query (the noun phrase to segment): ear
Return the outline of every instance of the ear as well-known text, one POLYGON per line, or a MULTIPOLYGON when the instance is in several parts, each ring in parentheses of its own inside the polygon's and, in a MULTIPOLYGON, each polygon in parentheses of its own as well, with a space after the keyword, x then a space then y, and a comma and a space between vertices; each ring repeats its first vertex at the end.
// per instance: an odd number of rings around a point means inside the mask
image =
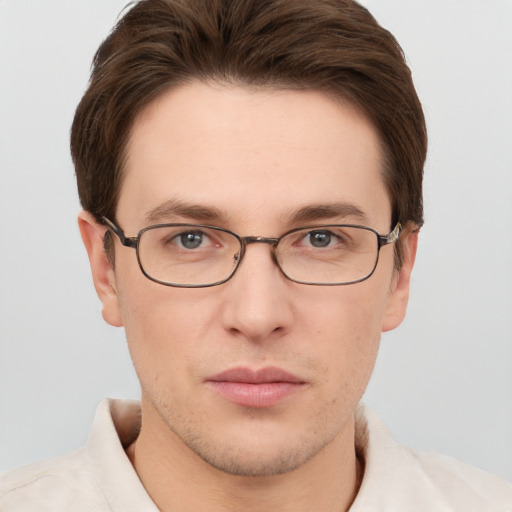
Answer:
POLYGON ((408 228, 402 236, 403 262, 401 269, 397 271, 393 279, 391 294, 389 298, 383 323, 382 330, 384 332, 394 329, 402 323, 406 313, 409 296, 410 282, 411 274, 415 260, 417 248, 419 229, 410 230, 408 228))
POLYGON ((86 211, 82 211, 77 218, 82 239, 88 254, 94 284, 97 294, 103 305, 102 313, 104 320, 112 326, 119 327, 123 326, 119 305, 116 287, 115 272, 113 266, 109 261, 103 247, 103 238, 106 230, 105 226, 98 224, 92 214, 86 211))

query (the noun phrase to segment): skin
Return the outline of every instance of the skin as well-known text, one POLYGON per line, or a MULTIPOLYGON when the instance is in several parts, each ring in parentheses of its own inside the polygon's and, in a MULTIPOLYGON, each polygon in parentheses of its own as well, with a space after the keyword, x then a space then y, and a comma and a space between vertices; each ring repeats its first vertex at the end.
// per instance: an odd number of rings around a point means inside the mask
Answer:
MULTIPOLYGON (((161 510, 200 511, 250 510, 347 511, 357 491, 359 466, 354 447, 354 412, 372 372, 382 332, 397 327, 405 315, 417 235, 406 230, 403 236, 405 258, 400 273, 393 268, 393 246, 383 247, 375 274, 364 282, 347 286, 307 286, 288 281, 272 262, 268 245, 251 245, 233 279, 213 288, 183 289, 163 286, 146 279, 139 269, 134 251, 115 242, 115 270, 101 249, 105 227, 97 224, 89 213, 83 212, 78 220, 106 321, 115 326, 124 326, 131 355, 141 383, 142 426, 139 438, 128 453, 145 487, 161 510), (270 366, 281 368, 301 379, 300 388, 271 407, 255 408, 236 405, 208 386, 208 377, 239 365, 254 370, 270 366)), ((251 90, 241 87, 196 82, 168 91, 147 107, 135 121, 127 149, 126 167, 117 210, 117 220, 128 236, 135 236, 140 229, 155 222, 205 222, 230 229, 240 234, 273 237, 300 225, 343 222, 367 225, 386 235, 390 230, 391 206, 381 175, 382 152, 378 135, 369 121, 347 103, 335 102, 319 92, 251 90), (294 213, 308 206, 341 204, 357 205, 361 214, 330 215, 324 218, 292 220, 294 213), (215 209, 220 218, 200 218, 193 212, 165 212, 157 208, 170 200, 215 209)))

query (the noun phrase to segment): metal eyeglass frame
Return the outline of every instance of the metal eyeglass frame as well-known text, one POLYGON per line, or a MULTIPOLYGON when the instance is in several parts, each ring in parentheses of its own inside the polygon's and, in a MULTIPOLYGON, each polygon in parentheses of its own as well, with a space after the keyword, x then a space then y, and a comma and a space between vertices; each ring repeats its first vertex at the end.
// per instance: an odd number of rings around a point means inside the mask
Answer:
POLYGON ((378 264, 380 251, 382 247, 396 242, 399 238, 403 228, 399 221, 388 235, 381 235, 375 229, 360 225, 350 224, 329 224, 317 226, 305 226, 292 229, 277 237, 247 236, 243 237, 227 229, 209 225, 182 223, 165 223, 148 226, 140 230, 136 237, 127 237, 120 226, 106 217, 102 218, 108 229, 118 237, 123 246, 135 249, 139 267, 144 276, 154 282, 167 286, 183 288, 203 288, 216 286, 224 283, 231 279, 240 265, 246 250, 247 245, 258 243, 270 244, 272 259, 284 276, 290 281, 305 285, 324 286, 340 286, 358 283, 366 280, 372 276, 378 264), (144 232, 157 228, 171 226, 191 226, 210 229, 227 233, 233 236, 239 241, 241 250, 235 266, 229 276, 217 282, 205 284, 179 284, 160 280, 149 275, 144 268, 140 259, 139 250, 139 241, 144 232), (334 283, 307 282, 294 279, 288 276, 281 267, 277 259, 275 251, 281 239, 292 233, 305 229, 329 228, 327 227, 349 227, 361 229, 374 233, 377 239, 377 255, 374 266, 369 274, 362 278, 348 282, 334 283))

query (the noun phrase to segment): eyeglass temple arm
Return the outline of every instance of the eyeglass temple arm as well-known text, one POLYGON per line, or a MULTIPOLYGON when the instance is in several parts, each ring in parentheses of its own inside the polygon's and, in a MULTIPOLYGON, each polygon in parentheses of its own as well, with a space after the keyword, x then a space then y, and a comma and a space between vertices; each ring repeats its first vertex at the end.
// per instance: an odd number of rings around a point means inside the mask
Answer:
POLYGON ((391 244, 397 241, 399 238, 401 234, 403 228, 401 224, 397 223, 394 229, 387 235, 379 235, 379 248, 385 245, 391 244))
POLYGON ((117 235, 123 245, 127 247, 136 248, 138 242, 138 238, 126 237, 122 229, 117 225, 106 217, 102 217, 102 219, 110 230, 117 235))

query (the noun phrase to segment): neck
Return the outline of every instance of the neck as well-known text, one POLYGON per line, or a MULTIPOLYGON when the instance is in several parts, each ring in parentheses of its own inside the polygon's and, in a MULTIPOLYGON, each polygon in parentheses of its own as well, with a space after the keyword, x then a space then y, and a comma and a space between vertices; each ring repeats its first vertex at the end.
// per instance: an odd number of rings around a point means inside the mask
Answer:
POLYGON ((313 457, 297 469, 280 475, 264 476, 237 476, 218 470, 200 458, 167 428, 155 428, 154 422, 146 421, 143 408, 141 432, 138 439, 127 449, 127 453, 146 490, 162 512, 236 512, 243 510, 250 512, 304 512, 314 510, 320 512, 343 512, 349 509, 358 491, 363 472, 362 465, 356 456, 354 444, 354 425, 353 421, 332 441, 313 457))

